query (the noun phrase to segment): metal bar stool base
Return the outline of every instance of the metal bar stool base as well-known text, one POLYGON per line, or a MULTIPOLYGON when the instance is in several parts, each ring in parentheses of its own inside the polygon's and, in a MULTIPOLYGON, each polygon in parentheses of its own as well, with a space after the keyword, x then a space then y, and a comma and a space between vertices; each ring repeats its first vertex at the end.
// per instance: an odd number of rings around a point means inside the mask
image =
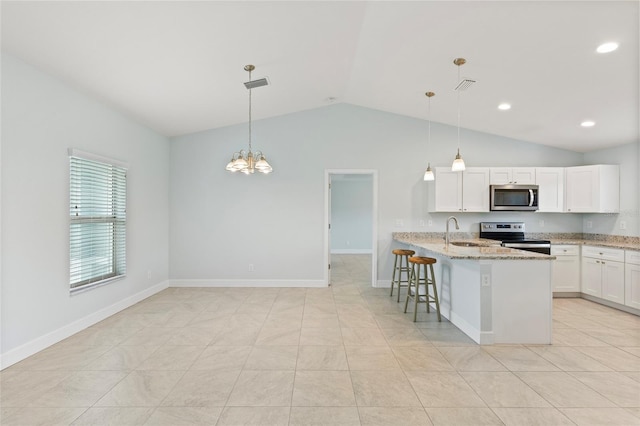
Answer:
POLYGON ((413 321, 416 323, 418 307, 418 303, 425 303, 427 313, 430 313, 430 304, 434 302, 439 322, 441 322, 441 318, 440 309, 434 270, 433 266, 436 262, 436 259, 427 257, 410 257, 408 262, 412 265, 407 296, 405 302, 404 312, 407 312, 409 300, 413 298, 414 306, 413 321), (421 293, 421 288, 424 288, 424 293, 421 293), (430 294, 430 287, 433 294, 430 294))
POLYGON ((395 255, 391 286, 390 298, 393 294, 394 286, 397 286, 397 302, 400 302, 400 288, 408 288, 411 272, 411 268, 409 264, 409 258, 415 254, 415 251, 411 250, 396 249, 391 252, 395 255), (402 279, 404 273, 406 279, 402 279))

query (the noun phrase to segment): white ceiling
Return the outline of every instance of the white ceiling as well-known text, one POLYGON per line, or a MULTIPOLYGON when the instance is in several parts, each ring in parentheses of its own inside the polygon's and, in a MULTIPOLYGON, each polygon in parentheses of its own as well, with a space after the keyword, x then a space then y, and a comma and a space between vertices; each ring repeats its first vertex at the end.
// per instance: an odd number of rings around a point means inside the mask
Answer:
POLYGON ((2 49, 108 103, 166 136, 175 136, 247 121, 247 92, 242 83, 249 79, 243 65, 256 64, 253 79, 268 76, 271 85, 253 90, 253 119, 270 117, 342 102, 419 118, 427 119, 427 91, 437 92, 431 103, 431 120, 457 125, 457 68, 452 62, 455 57, 465 57, 468 63, 460 68, 461 76, 479 81, 461 95, 461 127, 581 152, 639 141, 639 1, 630 1, 507 1, 269 2, 174 1, 170 2, 56 2, 2 1, 2 49), (605 55, 595 53, 596 46, 607 41, 619 41, 620 49, 605 55), (511 111, 497 111, 497 105, 504 100, 513 104, 511 111), (587 118, 597 122, 593 128, 581 128, 579 123, 587 118))

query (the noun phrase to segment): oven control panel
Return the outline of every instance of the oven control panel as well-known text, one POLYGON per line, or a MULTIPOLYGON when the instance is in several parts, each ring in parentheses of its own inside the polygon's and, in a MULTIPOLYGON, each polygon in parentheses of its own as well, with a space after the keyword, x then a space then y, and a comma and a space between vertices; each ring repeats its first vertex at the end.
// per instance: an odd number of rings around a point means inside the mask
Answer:
POLYGON ((525 232, 525 224, 522 222, 480 222, 480 232, 514 232, 521 233, 525 232))

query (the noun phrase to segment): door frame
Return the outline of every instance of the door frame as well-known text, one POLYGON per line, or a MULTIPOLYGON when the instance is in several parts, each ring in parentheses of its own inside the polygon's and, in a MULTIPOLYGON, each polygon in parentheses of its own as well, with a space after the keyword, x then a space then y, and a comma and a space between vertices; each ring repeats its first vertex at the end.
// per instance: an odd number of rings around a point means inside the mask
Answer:
POLYGON ((325 169, 324 214, 324 266, 324 281, 328 287, 330 276, 329 272, 330 256, 330 232, 329 228, 330 220, 330 189, 331 175, 343 174, 372 175, 372 180, 373 201, 372 206, 372 226, 371 233, 372 237, 371 286, 376 288, 377 276, 377 263, 378 241, 377 234, 378 224, 378 171, 375 169, 325 169))

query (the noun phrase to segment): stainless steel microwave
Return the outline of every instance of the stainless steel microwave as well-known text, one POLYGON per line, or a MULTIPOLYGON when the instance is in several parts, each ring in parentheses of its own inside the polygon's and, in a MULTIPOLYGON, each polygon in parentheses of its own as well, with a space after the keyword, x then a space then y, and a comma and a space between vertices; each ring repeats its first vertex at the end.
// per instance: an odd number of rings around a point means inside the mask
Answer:
POLYGON ((538 185, 490 185, 490 211, 534 211, 538 210, 538 185))

